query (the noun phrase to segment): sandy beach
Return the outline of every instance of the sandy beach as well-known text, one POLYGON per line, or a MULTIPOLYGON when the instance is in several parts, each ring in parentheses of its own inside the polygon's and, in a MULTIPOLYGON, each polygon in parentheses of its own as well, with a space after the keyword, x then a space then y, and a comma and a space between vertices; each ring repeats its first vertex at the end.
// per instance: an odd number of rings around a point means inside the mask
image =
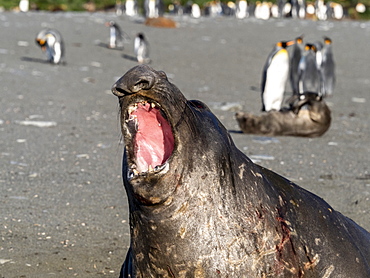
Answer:
MULTIPOLYGON (((27 277, 117 277, 129 245, 128 205, 121 177, 122 149, 117 98, 109 91, 114 82, 137 63, 134 59, 133 39, 139 31, 145 34, 151 46, 152 67, 166 72, 170 80, 177 85, 188 99, 198 99, 206 103, 230 131, 237 146, 255 162, 278 173, 326 200, 333 207, 370 231, 370 111, 368 107, 370 100, 370 23, 350 20, 317 22, 305 20, 275 19, 264 21, 251 18, 240 20, 225 17, 193 19, 186 17, 174 17, 179 28, 167 29, 144 26, 141 19, 117 17, 112 13, 51 13, 41 12, 19 13, 1 12, 0 17, 0 133, 0 234, 0 278, 27 277), (326 100, 332 112, 332 124, 328 132, 319 138, 265 137, 241 134, 234 117, 235 111, 260 112, 260 86, 262 69, 268 54, 277 41, 293 39, 302 34, 306 41, 313 42, 327 36, 332 39, 336 64, 337 82, 334 95, 326 100), (45 62, 45 57, 35 42, 35 36, 41 29, 48 27, 58 29, 64 37, 66 49, 66 65, 51 65, 45 62), (108 49, 109 29, 103 24, 108 20, 115 20, 130 37, 119 50, 108 49)), ((292 92, 287 85, 287 98, 292 92)))

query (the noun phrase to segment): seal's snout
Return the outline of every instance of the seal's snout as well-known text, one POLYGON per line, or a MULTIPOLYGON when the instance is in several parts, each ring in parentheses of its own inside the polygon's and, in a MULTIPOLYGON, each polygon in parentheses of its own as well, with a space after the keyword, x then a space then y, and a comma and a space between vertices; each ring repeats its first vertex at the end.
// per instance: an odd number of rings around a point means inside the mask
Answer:
POLYGON ((145 65, 140 65, 130 70, 121 78, 113 85, 112 90, 113 94, 120 97, 137 93, 143 90, 150 90, 153 86, 156 80, 156 76, 153 70, 149 67, 145 65))

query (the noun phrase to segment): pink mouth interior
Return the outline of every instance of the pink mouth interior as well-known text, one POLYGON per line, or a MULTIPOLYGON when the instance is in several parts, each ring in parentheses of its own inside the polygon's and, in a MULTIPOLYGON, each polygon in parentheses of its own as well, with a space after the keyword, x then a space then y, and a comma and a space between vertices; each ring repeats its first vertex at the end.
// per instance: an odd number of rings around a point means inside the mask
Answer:
POLYGON ((151 107, 150 103, 143 104, 139 102, 137 109, 130 115, 135 115, 137 120, 137 131, 135 139, 134 151, 136 155, 136 170, 140 172, 147 172, 150 167, 153 169, 157 166, 162 164, 169 158, 173 151, 174 147, 174 139, 171 127, 165 118, 161 114, 159 109, 155 107, 151 107))

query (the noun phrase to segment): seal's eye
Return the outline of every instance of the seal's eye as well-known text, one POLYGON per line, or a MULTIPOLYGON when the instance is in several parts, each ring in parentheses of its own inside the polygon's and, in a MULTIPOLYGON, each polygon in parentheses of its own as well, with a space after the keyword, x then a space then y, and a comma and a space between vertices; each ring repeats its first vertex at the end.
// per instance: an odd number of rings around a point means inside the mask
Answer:
POLYGON ((194 107, 200 109, 208 109, 208 108, 203 102, 196 100, 191 100, 187 102, 189 103, 189 104, 194 107))
POLYGON ((163 71, 158 71, 158 75, 159 74, 161 78, 163 78, 167 80, 167 76, 165 72, 163 71))

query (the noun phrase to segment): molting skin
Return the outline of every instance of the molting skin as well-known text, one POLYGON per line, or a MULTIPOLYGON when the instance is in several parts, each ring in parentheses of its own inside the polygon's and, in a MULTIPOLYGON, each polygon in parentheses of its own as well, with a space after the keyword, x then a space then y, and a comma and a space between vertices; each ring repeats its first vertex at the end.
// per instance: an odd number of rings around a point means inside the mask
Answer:
POLYGON ((271 111, 258 115, 254 115, 249 113, 241 112, 236 113, 236 119, 242 131, 248 134, 255 134, 269 136, 289 136, 312 137, 317 137, 322 135, 329 129, 331 122, 331 112, 322 97, 315 93, 307 92, 303 94, 293 95, 290 99, 289 108, 283 109, 279 111, 271 111))
POLYGON ((119 99, 121 110, 121 123, 125 146, 123 162, 123 179, 129 202, 131 246, 119 277, 361 277, 370 277, 370 234, 352 221, 334 210, 323 200, 271 171, 257 165, 237 149, 227 131, 207 107, 199 101, 187 101, 176 86, 169 82, 164 72, 156 71, 144 64, 130 70, 113 85, 112 91, 119 99))

